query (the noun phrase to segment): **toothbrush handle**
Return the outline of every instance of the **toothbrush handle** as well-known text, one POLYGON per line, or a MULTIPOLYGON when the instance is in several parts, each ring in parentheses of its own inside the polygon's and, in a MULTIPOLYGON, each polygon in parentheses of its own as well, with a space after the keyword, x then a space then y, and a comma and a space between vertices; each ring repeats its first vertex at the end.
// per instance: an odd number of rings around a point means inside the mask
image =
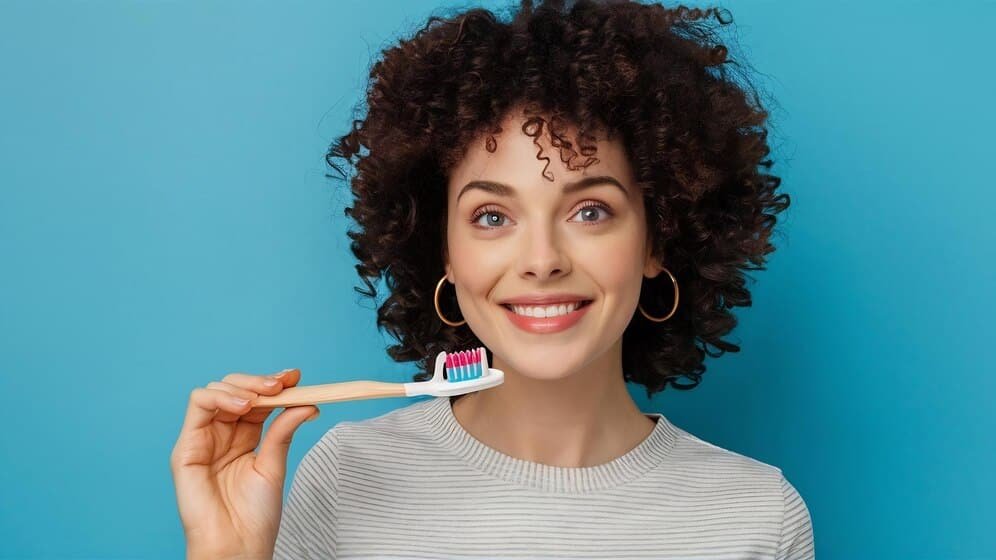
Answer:
POLYGON ((350 381, 344 382, 305 386, 297 386, 286 388, 279 394, 270 396, 260 395, 253 399, 252 407, 286 407, 346 401, 407 396, 404 384, 373 381, 350 381))

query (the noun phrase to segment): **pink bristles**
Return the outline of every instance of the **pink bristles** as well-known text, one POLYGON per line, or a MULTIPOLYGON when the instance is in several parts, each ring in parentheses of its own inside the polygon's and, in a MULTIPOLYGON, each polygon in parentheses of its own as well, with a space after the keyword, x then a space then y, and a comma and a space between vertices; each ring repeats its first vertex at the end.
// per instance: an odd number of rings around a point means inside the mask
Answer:
POLYGON ((446 379, 450 381, 461 381, 479 378, 487 373, 483 371, 483 364, 485 357, 484 353, 484 348, 479 347, 471 350, 464 350, 447 353, 445 357, 446 375, 446 379))

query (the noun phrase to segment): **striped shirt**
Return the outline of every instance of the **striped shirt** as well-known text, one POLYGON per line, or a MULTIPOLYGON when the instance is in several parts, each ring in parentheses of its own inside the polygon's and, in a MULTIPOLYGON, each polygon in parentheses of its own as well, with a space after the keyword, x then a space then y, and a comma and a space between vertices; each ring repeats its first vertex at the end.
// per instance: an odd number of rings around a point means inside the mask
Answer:
POLYGON ((809 510, 798 492, 777 468, 706 442, 673 425, 661 413, 645 414, 657 423, 650 435, 633 449, 608 463, 587 467, 560 467, 522 460, 504 454, 475 439, 455 420, 450 397, 431 397, 374 418, 337 423, 306 454, 295 473, 281 516, 274 556, 276 560, 314 558, 601 558, 814 559, 813 534, 809 510))

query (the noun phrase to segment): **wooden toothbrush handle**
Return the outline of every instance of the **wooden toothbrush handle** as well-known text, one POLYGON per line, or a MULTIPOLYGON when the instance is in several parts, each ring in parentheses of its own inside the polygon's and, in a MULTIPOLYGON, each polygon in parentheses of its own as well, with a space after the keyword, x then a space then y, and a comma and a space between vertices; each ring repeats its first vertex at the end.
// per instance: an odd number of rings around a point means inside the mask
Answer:
POLYGON ((406 391, 403 383, 393 383, 373 381, 350 381, 344 382, 306 386, 297 386, 284 389, 281 393, 272 396, 260 395, 253 400, 253 408, 260 407, 286 407, 345 401, 406 396, 406 391))

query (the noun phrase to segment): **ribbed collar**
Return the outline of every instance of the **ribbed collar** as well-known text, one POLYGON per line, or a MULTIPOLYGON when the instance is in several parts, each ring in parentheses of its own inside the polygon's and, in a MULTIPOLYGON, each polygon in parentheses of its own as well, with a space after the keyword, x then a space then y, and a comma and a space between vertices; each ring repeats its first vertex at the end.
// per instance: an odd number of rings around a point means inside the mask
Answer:
POLYGON ((439 445, 455 454, 468 464, 495 477, 530 488, 551 492, 573 494, 609 489, 636 479, 660 463, 668 455, 677 437, 676 429, 661 413, 643 413, 656 420, 656 427, 646 439, 625 454, 607 463, 589 467, 560 467, 523 460, 505 454, 486 445, 467 432, 454 416, 450 397, 433 397, 422 409, 429 425, 428 429, 439 445))

